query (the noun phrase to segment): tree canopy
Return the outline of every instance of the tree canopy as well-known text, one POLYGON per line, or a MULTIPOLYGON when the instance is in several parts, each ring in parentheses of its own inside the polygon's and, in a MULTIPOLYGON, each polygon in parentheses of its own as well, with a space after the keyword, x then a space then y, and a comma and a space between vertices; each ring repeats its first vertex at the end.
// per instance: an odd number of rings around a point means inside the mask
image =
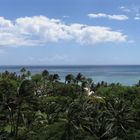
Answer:
POLYGON ((115 84, 116 83, 109 84, 103 81, 99 83, 95 83, 92 79, 85 77, 80 73, 75 76, 71 74, 66 75, 65 82, 62 82, 58 74, 51 74, 46 70, 39 74, 33 74, 29 71, 22 67, 20 75, 6 71, 0 74, 0 140, 140 140, 140 85, 139 83, 133 86, 123 86, 119 83, 115 84), (93 92, 89 96, 88 92, 93 92), (85 90, 86 87, 89 90, 85 90))

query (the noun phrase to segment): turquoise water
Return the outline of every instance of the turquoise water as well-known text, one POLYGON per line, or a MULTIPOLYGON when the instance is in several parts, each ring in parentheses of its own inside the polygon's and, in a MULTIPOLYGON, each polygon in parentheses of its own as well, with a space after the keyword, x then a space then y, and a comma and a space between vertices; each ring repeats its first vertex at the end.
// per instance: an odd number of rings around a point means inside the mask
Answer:
MULTIPOLYGON (((71 73, 74 75, 75 75, 80 72, 81 73, 85 76, 88 77, 92 78, 94 82, 106 81, 107 82, 112 83, 112 82, 116 83, 118 82, 124 85, 133 85, 137 83, 140 79, 140 65, 134 66, 127 66, 129 65, 121 66, 94 66, 96 65, 90 66, 80 66, 76 65, 78 66, 24 66, 26 68, 32 72, 33 74, 35 73, 39 73, 46 69, 52 74, 56 73, 59 74, 61 80, 64 80, 65 76, 70 73, 71 73)), ((20 70, 23 66, 0 66, 0 72, 5 72, 3 71, 7 70, 11 72, 16 72, 18 75, 20 72, 20 70)))

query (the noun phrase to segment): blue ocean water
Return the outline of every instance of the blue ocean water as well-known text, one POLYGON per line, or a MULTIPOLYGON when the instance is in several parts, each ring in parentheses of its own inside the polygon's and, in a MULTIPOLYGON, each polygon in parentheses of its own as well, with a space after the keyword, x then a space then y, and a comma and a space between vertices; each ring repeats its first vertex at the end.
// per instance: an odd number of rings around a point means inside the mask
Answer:
POLYGON ((32 72, 33 74, 42 72, 45 68, 46 69, 52 74, 56 73, 59 74, 60 78, 62 81, 64 80, 66 75, 72 73, 70 74, 77 75, 80 71, 84 76, 92 78, 94 82, 107 81, 105 82, 112 83, 116 83, 118 82, 124 85, 133 85, 137 83, 140 79, 140 65, 120 65, 122 66, 116 65, 104 65, 106 66, 101 65, 97 66, 93 65, 87 66, 80 66, 77 65, 73 66, 0 66, 0 72, 5 72, 3 71, 7 70, 11 72, 15 72, 18 74, 20 73, 20 69, 23 67, 24 67, 32 72))

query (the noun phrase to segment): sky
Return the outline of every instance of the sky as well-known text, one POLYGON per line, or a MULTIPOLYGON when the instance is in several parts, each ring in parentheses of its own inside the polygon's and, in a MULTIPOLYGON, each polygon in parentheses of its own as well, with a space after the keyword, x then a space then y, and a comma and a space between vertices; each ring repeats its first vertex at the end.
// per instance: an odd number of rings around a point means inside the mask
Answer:
POLYGON ((0 65, 125 65, 140 65, 140 26, 140 0, 0 0, 0 65))

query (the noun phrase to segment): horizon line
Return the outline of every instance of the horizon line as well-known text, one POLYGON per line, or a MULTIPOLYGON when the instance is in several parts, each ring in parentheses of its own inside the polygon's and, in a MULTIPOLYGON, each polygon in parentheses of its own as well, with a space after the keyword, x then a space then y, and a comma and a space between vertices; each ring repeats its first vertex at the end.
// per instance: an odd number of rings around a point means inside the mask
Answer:
POLYGON ((18 66, 22 67, 20 66, 26 67, 30 67, 41 66, 39 67, 50 66, 48 67, 53 66, 61 66, 59 67, 64 66, 140 66, 140 64, 59 64, 61 65, 57 64, 49 64, 51 65, 43 64, 41 65, 37 64, 33 65, 35 64, 32 65, 28 64, 13 64, 15 65, 11 64, 12 65, 7 64, 5 65, 0 65, 0 67, 8 67, 12 66, 10 67, 14 66, 12 67, 16 66, 14 67, 18 66))

